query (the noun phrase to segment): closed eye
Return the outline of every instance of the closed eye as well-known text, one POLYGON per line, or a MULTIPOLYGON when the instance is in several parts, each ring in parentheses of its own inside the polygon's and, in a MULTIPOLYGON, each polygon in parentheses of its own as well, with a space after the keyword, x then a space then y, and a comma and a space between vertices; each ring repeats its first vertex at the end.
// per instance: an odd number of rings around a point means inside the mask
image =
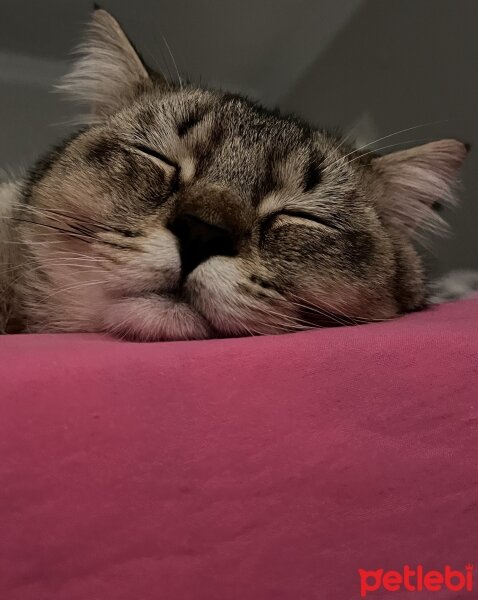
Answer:
POLYGON ((169 159, 161 153, 153 149, 143 145, 139 144, 133 144, 133 148, 144 154, 157 159, 161 161, 167 165, 179 171, 179 165, 169 159))
POLYGON ((340 227, 328 220, 306 211, 294 210, 283 210, 281 211, 267 215, 260 223, 260 237, 261 243, 270 227, 277 217, 286 216, 298 219, 310 221, 314 222, 333 230, 340 231, 340 227))
POLYGON ((291 217, 315 222, 324 226, 332 229, 339 230, 340 228, 335 224, 331 221, 327 219, 312 213, 306 211, 294 210, 284 210, 279 213, 276 213, 276 215, 283 215, 291 217))

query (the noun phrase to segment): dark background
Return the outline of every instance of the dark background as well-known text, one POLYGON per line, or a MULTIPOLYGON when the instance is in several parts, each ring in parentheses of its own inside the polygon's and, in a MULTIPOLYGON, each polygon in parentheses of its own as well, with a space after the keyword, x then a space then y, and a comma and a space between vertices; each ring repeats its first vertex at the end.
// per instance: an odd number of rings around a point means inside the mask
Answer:
MULTIPOLYGON (((375 148, 401 143, 388 151, 452 135, 473 145, 478 139, 478 0, 103 0, 102 5, 117 17, 147 61, 175 79, 176 70, 164 40, 169 44, 180 73, 191 80, 246 93, 271 106, 275 105, 298 114, 323 127, 338 127, 345 132, 352 131, 358 142, 364 144, 403 129, 421 126, 376 143, 375 148)), ((65 124, 74 114, 72 105, 50 91, 55 81, 64 73, 92 7, 90 0, 0 0, 0 166, 16 172, 25 167, 53 142, 64 136, 71 126, 65 124)), ((463 170, 462 206, 447 216, 455 235, 435 243, 435 252, 427 258, 437 274, 458 267, 478 267, 478 198, 478 143, 463 170)))

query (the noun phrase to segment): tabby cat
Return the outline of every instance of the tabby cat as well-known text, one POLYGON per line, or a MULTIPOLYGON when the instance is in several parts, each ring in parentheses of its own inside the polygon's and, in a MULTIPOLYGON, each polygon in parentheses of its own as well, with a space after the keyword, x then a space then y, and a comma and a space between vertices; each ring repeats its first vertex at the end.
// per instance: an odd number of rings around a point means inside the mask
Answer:
POLYGON ((77 62, 61 84, 61 89, 89 106, 82 128, 40 160, 23 180, 0 186, 0 329, 6 332, 105 332, 136 340, 169 340, 291 332, 315 326, 384 320, 426 306, 424 271, 413 240, 417 233, 440 228, 441 221, 432 209, 434 202, 453 199, 453 184, 467 151, 464 144, 451 138, 382 156, 348 146, 345 141, 294 118, 271 112, 238 95, 204 89, 179 81, 174 84, 146 66, 114 18, 103 10, 96 10, 77 62))

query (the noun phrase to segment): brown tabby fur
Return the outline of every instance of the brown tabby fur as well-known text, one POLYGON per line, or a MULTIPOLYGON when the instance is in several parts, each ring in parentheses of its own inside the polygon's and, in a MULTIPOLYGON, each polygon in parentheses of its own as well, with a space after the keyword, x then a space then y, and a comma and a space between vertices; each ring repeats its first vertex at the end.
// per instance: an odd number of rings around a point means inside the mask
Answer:
POLYGON ((103 10, 96 10, 79 59, 60 87, 91 106, 83 129, 39 162, 21 184, 0 187, 0 256, 2 260, 0 327, 5 331, 103 331, 140 340, 183 339, 295 331, 312 326, 382 320, 425 306, 424 268, 411 240, 415 232, 440 226, 431 206, 438 200, 451 199, 454 180, 467 151, 460 141, 444 140, 383 156, 353 149, 335 137, 295 119, 268 112, 245 98, 184 84, 167 83, 160 74, 149 72, 115 20, 103 10), (177 234, 186 221, 193 229, 193 233, 177 234))

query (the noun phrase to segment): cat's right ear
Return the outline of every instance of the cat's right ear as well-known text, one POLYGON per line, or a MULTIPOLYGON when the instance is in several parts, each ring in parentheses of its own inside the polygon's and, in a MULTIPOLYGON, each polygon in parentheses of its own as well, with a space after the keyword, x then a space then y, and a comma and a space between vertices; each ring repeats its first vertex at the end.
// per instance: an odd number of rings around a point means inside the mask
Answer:
POLYGON ((468 145, 454 139, 443 139, 404 150, 396 151, 384 156, 373 158, 371 162, 376 182, 382 187, 377 202, 378 211, 384 221, 409 235, 413 235, 419 228, 437 233, 446 231, 445 223, 433 209, 436 204, 441 202, 453 204, 455 200, 454 189, 457 176, 469 149, 468 145))
MULTIPOLYGON (((140 92, 152 85, 151 75, 138 53, 118 23, 107 11, 98 8, 93 13, 85 39, 78 49, 79 57, 70 71, 64 77, 57 88, 79 101, 89 105, 90 114, 81 120, 90 123, 100 121, 103 117, 112 114, 127 104, 140 92)), ((160 75, 154 74, 155 82, 163 81, 160 75)))

